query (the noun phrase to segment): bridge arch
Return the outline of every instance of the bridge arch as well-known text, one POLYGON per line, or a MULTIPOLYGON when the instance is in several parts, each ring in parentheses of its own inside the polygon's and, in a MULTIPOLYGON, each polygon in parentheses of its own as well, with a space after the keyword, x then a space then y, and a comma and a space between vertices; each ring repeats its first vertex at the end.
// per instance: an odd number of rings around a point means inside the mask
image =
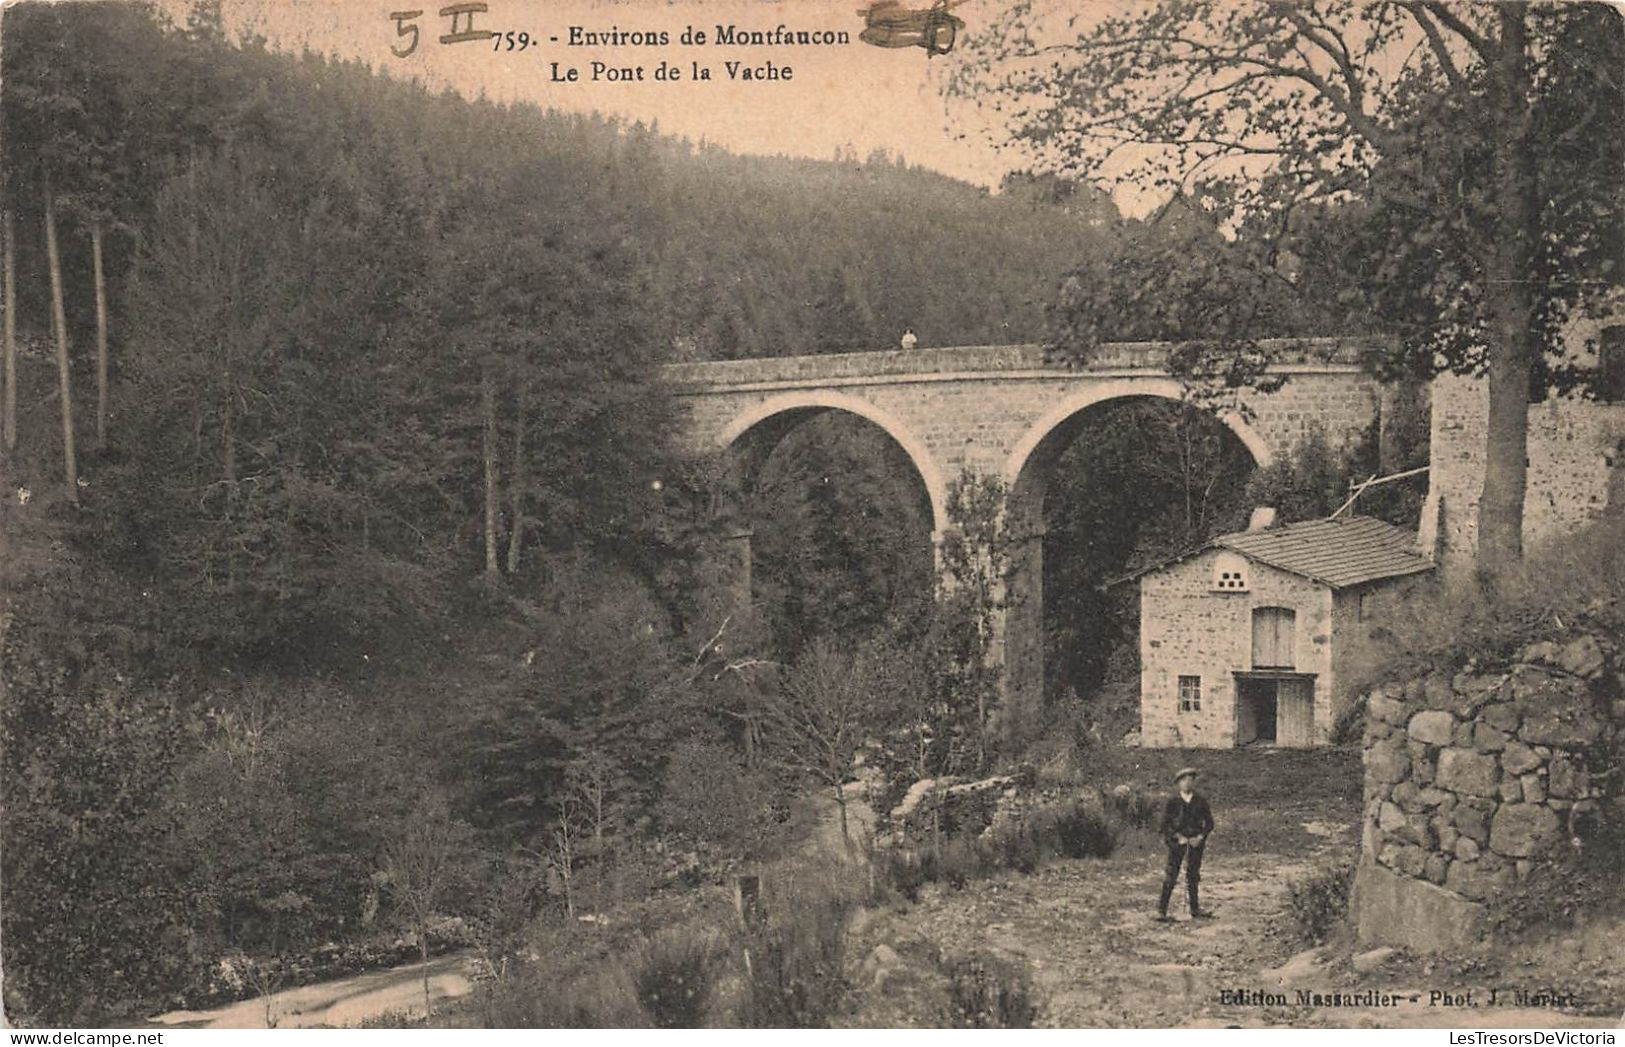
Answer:
MULTIPOLYGON (((1005 520, 1010 541, 1003 646, 1007 691, 1015 718, 1030 730, 1042 706, 1045 689, 1044 573, 1045 503, 1055 468, 1093 408, 1114 402, 1155 399, 1183 402, 1182 386, 1174 379, 1146 377, 1097 381, 1062 398, 1027 428, 1006 457, 1002 479, 1006 486, 1005 520)), ((1269 466, 1275 457, 1269 443, 1235 410, 1217 413, 1217 418, 1247 451, 1257 469, 1269 466)))
MULTIPOLYGON (((867 420, 885 432, 908 456, 925 490, 929 502, 934 535, 940 535, 947 524, 947 485, 941 471, 926 445, 901 419, 866 399, 832 390, 804 390, 773 396, 735 415, 720 431, 717 442, 723 450, 734 448, 747 434, 776 419, 792 420, 810 413, 831 410, 849 413, 867 420)), ((771 437, 765 451, 778 441, 771 437)))
MULTIPOLYGON (((1012 449, 1006 463, 1003 481, 1012 492, 1030 476, 1028 465, 1043 445, 1057 443, 1052 439, 1072 419, 1090 407, 1111 400, 1148 397, 1178 401, 1183 400, 1183 389, 1176 380, 1159 378, 1155 379, 1119 379, 1095 383, 1062 399, 1032 424, 1012 449)), ((1228 410, 1217 414, 1218 419, 1229 428, 1253 457, 1256 467, 1265 469, 1273 463, 1274 454, 1268 443, 1239 412, 1228 410)))

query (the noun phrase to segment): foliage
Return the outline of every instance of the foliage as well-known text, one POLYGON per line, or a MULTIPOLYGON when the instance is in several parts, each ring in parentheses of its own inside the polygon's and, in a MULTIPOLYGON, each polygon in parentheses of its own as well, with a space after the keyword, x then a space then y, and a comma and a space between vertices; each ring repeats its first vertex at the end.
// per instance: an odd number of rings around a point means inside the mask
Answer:
POLYGON ((1608 308, 1606 289, 1618 284, 1619 203, 1595 174, 1620 167, 1625 106, 1606 80, 1625 48, 1625 18, 1601 4, 1539 4, 1470 8, 1432 2, 1368 4, 1345 0, 1295 4, 1168 0, 1101 17, 1075 18, 1061 5, 1022 0, 989 25, 956 73, 958 90, 999 105, 1039 169, 1073 177, 1097 177, 1218 228, 1235 244, 1176 254, 1182 277, 1165 265, 1111 279, 1075 279, 1061 305, 1085 354, 1125 290, 1178 288, 1176 314, 1156 318, 1177 334, 1184 304, 1221 352, 1255 375, 1259 328, 1289 330, 1305 315, 1319 324, 1398 335, 1389 373, 1485 373, 1490 397, 1485 494, 1480 503, 1480 566, 1499 571, 1520 557, 1528 393, 1546 384, 1577 380, 1559 335, 1570 316, 1608 308))
POLYGON ((1038 1016, 1036 993, 1024 964, 983 950, 946 961, 944 965, 949 976, 953 1027, 984 1029, 1025 1029, 1033 1027, 1038 1016))
POLYGON ((1518 569, 1488 586, 1478 582, 1463 583, 1466 588, 1432 587, 1415 591, 1393 613, 1355 637, 1356 645, 1351 651, 1350 687, 1359 687, 1467 664, 1490 665, 1502 663, 1532 642, 1567 638, 1589 632, 1601 636, 1618 636, 1625 627, 1625 605, 1619 594, 1625 591, 1625 523, 1618 515, 1601 517, 1563 542, 1539 551, 1518 569))
POLYGON ((1625 873, 1618 859, 1625 845, 1625 826, 1618 815, 1609 816, 1594 810, 1590 816, 1576 820, 1585 824, 1584 835, 1575 837, 1566 845, 1534 860, 1531 870, 1514 889, 1499 893, 1492 903, 1491 918, 1500 932, 1518 934, 1577 927, 1620 913, 1625 890, 1625 873))
POLYGON ((639 1002, 648 1013, 655 1029, 691 1029, 701 1027, 721 969, 722 956, 719 943, 710 936, 694 931, 685 930, 666 933, 653 939, 633 966, 633 977, 639 1002))
POLYGON ((808 870, 780 882, 769 881, 764 892, 766 918, 744 929, 742 943, 749 955, 741 1024, 756 1028, 829 1028, 833 1023, 849 989, 845 976, 847 919, 863 903, 859 891, 849 884, 851 870, 841 867, 808 870))
POLYGON ((181 813, 170 800, 177 757, 188 748, 197 719, 163 690, 137 685, 97 659, 78 661, 59 648, 38 648, 28 630, 12 627, 3 651, 4 701, 0 705, 0 784, 5 800, 3 934, 8 1006, 48 1023, 137 1017, 146 999, 182 988, 203 960, 195 931, 192 856, 176 845, 181 813))
POLYGON ((659 788, 656 812, 664 829, 715 846, 727 854, 744 857, 762 857, 776 852, 788 834, 788 798, 782 782, 763 768, 747 766, 733 747, 720 742, 691 739, 678 743, 668 759, 666 772, 659 788))
POLYGON ((1307 875, 1293 879, 1288 884, 1288 911, 1293 923, 1293 931, 1304 944, 1315 945, 1324 943, 1333 931, 1346 917, 1355 873, 1354 859, 1344 858, 1337 861, 1323 864, 1307 875))

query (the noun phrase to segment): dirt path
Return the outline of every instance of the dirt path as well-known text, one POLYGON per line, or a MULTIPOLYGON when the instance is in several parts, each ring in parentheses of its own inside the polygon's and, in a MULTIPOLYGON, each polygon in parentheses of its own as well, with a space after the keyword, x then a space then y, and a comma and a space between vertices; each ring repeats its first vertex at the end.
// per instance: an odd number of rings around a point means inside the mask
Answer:
POLYGON ((425 1006, 423 980, 427 967, 431 1005, 437 1008, 442 1002, 469 994, 473 987, 465 971, 468 955, 461 952, 440 957, 423 964, 415 964, 287 990, 206 1011, 173 1011, 152 1019, 155 1024, 181 1028, 218 1028, 222 1029, 348 1027, 387 1015, 400 1015, 408 1019, 423 1016, 425 1006))
MULTIPOLYGON (((1451 983, 1427 984, 1404 970, 1357 975, 1342 959, 1319 950, 1301 951, 1288 935, 1288 881, 1314 867, 1314 854, 1289 858, 1269 853, 1226 855, 1216 848, 1203 872, 1203 902, 1218 918, 1161 925, 1153 920, 1161 873, 1161 855, 1143 848, 1105 860, 1057 861, 1031 876, 1007 876, 971 885, 962 891, 931 890, 902 922, 952 952, 985 949, 1026 960, 1045 1001, 1041 1023, 1053 1027, 1451 1027, 1456 1028, 1615 1027, 1619 1016, 1580 1016, 1555 1010, 1487 1005, 1487 990, 1479 988, 1472 1008, 1445 1006, 1429 999, 1429 989, 1457 987, 1451 983), (1392 995, 1395 1005, 1378 1007, 1319 1006, 1299 1000, 1299 989, 1326 995, 1374 990, 1392 995)), ((1183 887, 1176 894, 1175 912, 1183 910, 1183 887)))

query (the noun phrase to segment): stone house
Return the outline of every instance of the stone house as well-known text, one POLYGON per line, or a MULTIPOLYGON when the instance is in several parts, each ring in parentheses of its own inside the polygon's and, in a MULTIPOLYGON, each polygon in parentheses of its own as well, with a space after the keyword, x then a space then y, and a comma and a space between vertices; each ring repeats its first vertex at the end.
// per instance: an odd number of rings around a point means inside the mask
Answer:
POLYGON ((1414 533, 1368 517, 1347 516, 1226 534, 1193 551, 1137 573, 1140 599, 1141 744, 1150 747, 1230 747, 1253 744, 1305 747, 1328 744, 1333 725, 1355 697, 1339 690, 1338 679, 1347 672, 1359 623, 1381 616, 1433 569, 1433 562, 1420 553, 1414 533))

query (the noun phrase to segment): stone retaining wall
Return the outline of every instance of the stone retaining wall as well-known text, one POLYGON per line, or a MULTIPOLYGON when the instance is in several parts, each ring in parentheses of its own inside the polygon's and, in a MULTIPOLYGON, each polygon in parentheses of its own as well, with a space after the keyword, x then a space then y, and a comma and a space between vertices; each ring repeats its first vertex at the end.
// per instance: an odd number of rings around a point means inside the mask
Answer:
POLYGON ((1426 949, 1449 947, 1475 935, 1489 904, 1535 871, 1537 860, 1571 844, 1601 804, 1617 802, 1618 783, 1609 797, 1594 774, 1625 720, 1616 653, 1589 635, 1563 645, 1544 643, 1525 648, 1516 664, 1499 671, 1438 674, 1403 684, 1389 684, 1368 696, 1365 742, 1365 804, 1361 866, 1355 886, 1354 913, 1359 939, 1426 949), (1417 912, 1436 912, 1438 920, 1417 919, 1417 912))

